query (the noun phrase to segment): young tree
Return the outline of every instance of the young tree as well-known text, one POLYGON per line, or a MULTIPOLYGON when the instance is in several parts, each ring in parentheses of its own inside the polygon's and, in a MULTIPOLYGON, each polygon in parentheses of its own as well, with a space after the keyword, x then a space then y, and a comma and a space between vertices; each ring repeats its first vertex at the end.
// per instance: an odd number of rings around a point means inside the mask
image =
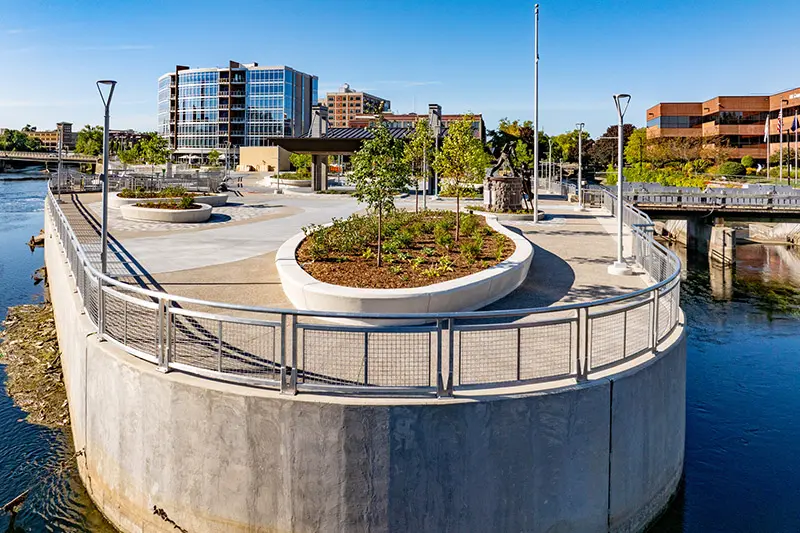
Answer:
POLYGON ((354 195, 358 201, 366 203, 369 209, 378 213, 378 240, 377 265, 381 267, 382 261, 381 246, 383 213, 394 209, 394 196, 410 186, 410 168, 404 156, 404 141, 392 137, 384 123, 379 122, 370 128, 373 138, 364 142, 359 150, 354 153, 351 159, 353 170, 351 179, 355 186, 354 195))
POLYGON ((467 114, 459 121, 450 124, 440 150, 436 155, 434 165, 441 176, 449 180, 455 189, 456 195, 456 242, 460 235, 460 198, 464 184, 478 182, 484 178, 485 170, 489 163, 490 157, 484 150, 483 144, 480 139, 476 138, 472 129, 473 116, 467 114))
POLYGON ((77 136, 75 152, 79 153, 94 156, 100 155, 102 153, 103 141, 103 126, 95 126, 87 125, 82 129, 81 129, 77 136))
POLYGON ((643 162, 648 161, 648 153, 647 155, 648 143, 646 133, 646 128, 638 128, 632 132, 624 149, 624 156, 627 164, 632 165, 643 162))
MULTIPOLYGON (((434 138, 428 120, 420 120, 416 122, 415 129, 409 140, 405 146, 405 151, 404 155, 406 162, 410 165, 411 172, 415 177, 415 211, 418 211, 419 198, 419 178, 421 173, 432 160, 434 153, 434 138)), ((427 176, 422 175, 423 179, 427 176)))
POLYGON ((139 160, 139 155, 134 147, 130 149, 122 150, 118 150, 117 154, 121 163, 123 163, 123 168, 127 167, 127 165, 137 163, 139 160))
POLYGON ((216 167, 219 161, 220 155, 221 155, 216 149, 212 149, 207 155, 207 158, 210 165, 216 167))
POLYGON ((290 162, 295 169, 299 172, 310 172, 310 168, 312 163, 312 155, 308 154, 292 153, 290 156, 290 162))
POLYGON ((166 163, 170 154, 167 140, 154 132, 149 132, 136 144, 136 149, 142 161, 147 164, 154 165, 158 165, 166 163))

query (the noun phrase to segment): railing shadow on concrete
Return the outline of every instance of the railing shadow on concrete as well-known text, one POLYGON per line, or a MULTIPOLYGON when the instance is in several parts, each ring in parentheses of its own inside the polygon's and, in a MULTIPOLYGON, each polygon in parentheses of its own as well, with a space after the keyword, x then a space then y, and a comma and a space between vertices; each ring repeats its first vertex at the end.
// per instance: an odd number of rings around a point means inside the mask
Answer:
MULTIPOLYGON (((419 315, 334 313, 255 307, 193 299, 135 286, 102 274, 93 266, 50 189, 46 203, 53 230, 60 241, 84 307, 101 338, 165 371, 180 371, 212 379, 278 390, 285 393, 365 394, 446 397, 457 394, 524 384, 586 380, 596 371, 605 370, 656 350, 679 323, 680 261, 676 255, 653 239, 651 219, 634 207, 624 203, 623 220, 632 235, 635 262, 649 275, 652 284, 645 289, 595 301, 550 307, 419 315), (323 323, 322 318, 427 319, 422 326, 354 326, 323 323)), ((595 202, 615 214, 618 200, 609 190, 592 190, 595 202)))

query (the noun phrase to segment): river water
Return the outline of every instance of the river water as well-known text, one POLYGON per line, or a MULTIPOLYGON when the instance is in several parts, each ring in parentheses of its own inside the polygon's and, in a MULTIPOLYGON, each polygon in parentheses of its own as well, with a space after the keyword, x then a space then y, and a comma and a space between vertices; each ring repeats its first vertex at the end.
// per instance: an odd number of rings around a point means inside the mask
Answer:
MULTIPOLYGON (((738 247, 736 270, 710 269, 705 257, 687 257, 681 301, 688 319, 687 406, 687 437, 684 481, 677 498, 652 532, 800 532, 800 368, 800 288, 800 252, 777 246, 748 245, 738 247)), ((16 521, 16 532, 63 531, 113 531, 88 498, 77 476, 71 441, 63 432, 46 429, 23 422, 24 414, 14 406, 2 387, 0 394, 0 506, 29 487, 32 491, 16 521)), ((31 251, 23 244, 42 227, 45 181, 6 181, 11 177, 37 176, 39 171, 0 174, 0 317, 10 305, 41 301, 42 290, 32 284, 31 273, 43 263, 41 250, 31 251)), ((0 512, 0 532, 6 531, 10 520, 0 512)), ((4 384, 5 374, 0 364, 0 380, 4 384)))

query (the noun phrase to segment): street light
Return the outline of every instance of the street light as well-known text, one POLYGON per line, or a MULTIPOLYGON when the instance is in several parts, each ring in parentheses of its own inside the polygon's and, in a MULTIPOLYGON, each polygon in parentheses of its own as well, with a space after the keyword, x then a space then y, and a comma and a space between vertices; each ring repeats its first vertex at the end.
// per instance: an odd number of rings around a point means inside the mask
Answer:
POLYGON ((63 128, 64 124, 61 122, 57 123, 58 139, 57 147, 58 151, 57 183, 57 195, 58 193, 57 199, 58 203, 61 203, 62 174, 63 170, 62 154, 63 148, 63 128))
POLYGON ((616 94, 613 96, 619 117, 618 130, 618 173, 616 214, 617 220, 617 235, 618 239, 617 248, 617 261, 608 267, 608 273, 616 275, 630 275, 632 272, 629 266, 624 262, 623 253, 623 214, 624 210, 623 189, 623 125, 624 115, 628 107, 631 97, 629 94, 616 94))
POLYGON ((109 182, 108 178, 109 168, 109 140, 110 106, 114 90, 117 82, 113 80, 98 80, 96 84, 105 108, 104 121, 103 144, 103 174, 102 205, 101 246, 101 273, 107 275, 107 240, 108 218, 108 190, 109 182), (107 96, 103 94, 102 86, 108 87, 108 92, 107 96))
POLYGON ((578 129, 579 134, 578 141, 578 156, 579 160, 578 175, 578 205, 575 210, 578 211, 584 211, 582 189, 582 134, 585 123, 577 123, 576 126, 578 129))
POLYGON ((539 4, 535 4, 534 52, 535 56, 534 83, 534 162, 533 191, 534 223, 538 222, 539 218, 538 202, 539 174, 539 147, 538 132, 540 127, 539 123, 538 106, 538 97, 539 53, 538 49, 539 19, 539 4))
POLYGON ((783 166, 783 109, 784 103, 786 104, 790 103, 786 99, 782 99, 780 105, 780 111, 778 124, 779 130, 779 142, 780 146, 779 155, 780 159, 779 174, 779 179, 778 183, 782 182, 783 166))

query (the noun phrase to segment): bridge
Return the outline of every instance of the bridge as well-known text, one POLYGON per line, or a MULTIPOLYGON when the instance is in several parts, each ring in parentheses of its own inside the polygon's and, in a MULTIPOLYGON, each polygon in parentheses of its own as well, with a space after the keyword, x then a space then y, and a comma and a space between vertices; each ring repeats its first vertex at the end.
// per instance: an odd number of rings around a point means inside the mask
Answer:
MULTIPOLYGON (((0 165, 2 161, 17 161, 32 162, 57 163, 59 159, 58 154, 53 152, 36 152, 14 151, 0 151, 0 165)), ((81 163, 97 165, 101 159, 99 157, 80 154, 62 154, 61 161, 65 163, 81 163)))
POLYGON ((703 190, 697 189, 664 188, 660 190, 643 190, 632 188, 625 192, 625 199, 643 211, 658 218, 672 217, 683 218, 694 216, 713 217, 741 220, 760 220, 791 219, 800 218, 800 190, 789 187, 757 186, 750 188, 719 188, 703 190))

